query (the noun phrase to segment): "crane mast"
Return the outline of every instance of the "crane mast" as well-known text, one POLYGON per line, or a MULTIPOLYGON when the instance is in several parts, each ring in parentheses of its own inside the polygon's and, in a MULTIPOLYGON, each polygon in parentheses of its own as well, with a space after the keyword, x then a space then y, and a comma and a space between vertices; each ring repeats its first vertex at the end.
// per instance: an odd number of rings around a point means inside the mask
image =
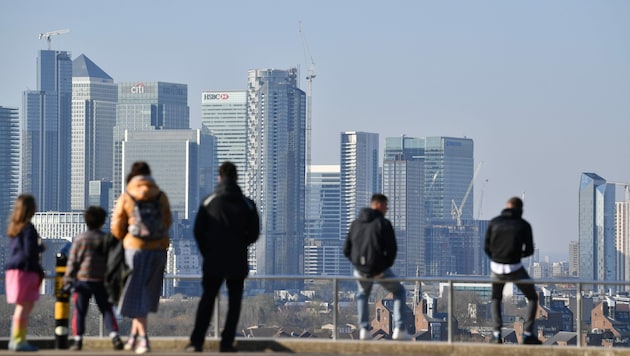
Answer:
MULTIPOLYGON (((312 124, 312 81, 316 76, 314 67, 315 65, 302 30, 302 25, 300 20, 299 25, 299 31, 301 36, 305 59, 308 63, 308 69, 306 77, 307 83, 307 89, 306 96, 307 100, 306 121, 306 146, 305 150, 306 166, 305 172, 306 198, 310 197, 310 176, 309 171, 311 168, 311 146, 312 124)), ((308 208, 309 204, 305 200, 305 219, 309 217, 309 213, 308 208)))

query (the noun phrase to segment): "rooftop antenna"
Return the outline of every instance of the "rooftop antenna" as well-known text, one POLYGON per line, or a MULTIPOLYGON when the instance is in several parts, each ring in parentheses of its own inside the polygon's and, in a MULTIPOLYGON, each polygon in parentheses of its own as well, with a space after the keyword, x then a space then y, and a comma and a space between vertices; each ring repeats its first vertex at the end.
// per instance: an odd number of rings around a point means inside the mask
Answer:
POLYGON ((48 44, 48 50, 52 49, 51 48, 51 36, 64 34, 70 32, 70 30, 68 29, 60 29, 62 30, 57 30, 44 33, 39 33, 38 39, 46 39, 48 44))

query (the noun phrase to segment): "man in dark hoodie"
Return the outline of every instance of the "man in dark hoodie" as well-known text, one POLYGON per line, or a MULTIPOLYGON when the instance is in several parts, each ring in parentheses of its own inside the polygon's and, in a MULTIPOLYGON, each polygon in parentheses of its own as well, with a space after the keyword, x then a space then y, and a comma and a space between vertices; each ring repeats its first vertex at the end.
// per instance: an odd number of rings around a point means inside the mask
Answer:
MULTIPOLYGON (((355 277, 375 279, 387 291, 393 293, 394 303, 394 315, 393 322, 394 330, 392 338, 396 340, 403 340, 410 339, 410 335, 406 331, 404 323, 402 309, 405 303, 406 292, 402 284, 394 280, 388 280, 396 277, 390 268, 394 263, 397 252, 397 245, 393 228, 389 220, 384 217, 388 208, 388 200, 385 195, 377 193, 371 197, 370 208, 361 209, 358 218, 352 222, 344 247, 344 255, 353 263, 355 277)), ((359 280, 357 297, 358 315, 360 327, 360 340, 367 340, 372 339, 369 330, 369 321, 368 300, 373 284, 373 280, 359 280)))
POLYGON ((532 256, 534 251, 533 236, 530 224, 522 218, 523 202, 519 197, 512 197, 507 201, 506 206, 500 215, 491 220, 486 231, 484 250, 491 260, 491 268, 493 281, 492 286, 492 298, 491 307, 493 322, 493 334, 491 342, 496 343, 502 343, 501 332, 502 323, 501 306, 504 286, 506 282, 516 281, 517 286, 526 297, 528 302, 527 313, 524 325, 523 344, 541 344, 537 336, 532 334, 533 325, 537 308, 538 297, 533 283, 518 283, 517 281, 531 279, 521 262, 521 258, 532 256))
POLYGON ((219 168, 219 182, 213 194, 205 198, 199 209, 194 226, 194 233, 203 261, 203 293, 198 305, 194 328, 190 337, 190 343, 186 348, 186 352, 202 352, 207 331, 213 313, 215 298, 224 280, 228 290, 228 311, 223 331, 221 335, 220 352, 237 352, 233 344, 240 313, 244 282, 249 270, 247 261, 248 246, 256 241, 259 235, 259 216, 254 202, 244 196, 237 182, 237 170, 235 165, 230 162, 224 162, 219 168))

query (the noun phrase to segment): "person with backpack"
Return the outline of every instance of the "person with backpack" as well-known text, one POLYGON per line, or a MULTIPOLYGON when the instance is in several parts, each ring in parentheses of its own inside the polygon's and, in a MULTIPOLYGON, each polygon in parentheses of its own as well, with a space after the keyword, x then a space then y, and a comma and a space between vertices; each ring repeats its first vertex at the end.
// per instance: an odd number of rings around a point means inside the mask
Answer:
MULTIPOLYGON (((393 319, 394 329, 392 338, 396 340, 407 340, 411 338, 405 328, 403 316, 403 306, 405 305, 406 291, 401 283, 392 279, 396 277, 391 269, 397 255, 397 245, 394 231, 391 222, 384 217, 388 209, 388 199, 384 194, 377 193, 371 196, 370 207, 361 209, 358 218, 352 222, 344 246, 344 254, 351 262, 354 268, 354 277, 374 279, 387 291, 393 293, 394 302, 393 307, 393 319)), ((371 335, 369 331, 369 321, 368 300, 373 284, 373 280, 358 280, 357 306, 361 340, 371 340, 371 335)))
POLYGON ((88 230, 75 237, 69 252, 66 271, 63 279, 64 289, 74 288, 73 298, 74 308, 72 322, 74 337, 74 343, 70 350, 80 351, 83 346, 83 337, 85 330, 85 321, 91 297, 94 296, 98 308, 102 316, 115 350, 123 350, 123 344, 118 333, 118 327, 112 305, 109 300, 104 281, 106 270, 106 252, 104 248, 105 233, 100 229, 106 223, 107 213, 103 208, 96 206, 89 206, 84 213, 84 217, 88 230))
POLYGON ((167 252, 170 242, 168 231, 172 223, 172 218, 168 197, 160 189, 152 177, 149 165, 143 161, 133 162, 126 180, 126 190, 118 197, 111 221, 111 231, 114 236, 122 241, 124 250, 125 260, 131 271, 127 280, 118 305, 119 313, 126 317, 132 318, 131 334, 125 346, 125 350, 134 350, 136 354, 143 354, 151 351, 147 331, 147 317, 150 312, 157 312, 167 258, 167 252))
POLYGON ((221 337, 220 352, 237 352, 233 344, 240 313, 244 282, 249 270, 247 259, 248 253, 248 246, 257 241, 259 234, 259 218, 256 206, 253 201, 243 195, 237 183, 237 168, 232 162, 224 162, 219 169, 219 182, 213 194, 205 198, 199 209, 194 226, 194 235, 203 259, 203 277, 202 281, 203 293, 198 305, 194 328, 190 337, 190 344, 184 349, 188 352, 202 352, 205 339, 214 308, 215 299, 224 280, 228 290, 228 310, 224 328, 221 337))

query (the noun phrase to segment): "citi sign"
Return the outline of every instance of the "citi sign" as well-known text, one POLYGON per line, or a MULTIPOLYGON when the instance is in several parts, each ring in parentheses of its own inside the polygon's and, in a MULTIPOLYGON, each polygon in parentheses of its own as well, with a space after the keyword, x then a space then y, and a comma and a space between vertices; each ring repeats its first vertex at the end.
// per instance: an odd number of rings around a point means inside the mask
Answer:
POLYGON ((205 93, 203 97, 203 100, 225 100, 229 99, 229 95, 226 93, 205 93))
POLYGON ((143 94, 145 89, 144 84, 140 82, 141 83, 136 83, 135 85, 130 88, 130 93, 135 94, 143 94))

